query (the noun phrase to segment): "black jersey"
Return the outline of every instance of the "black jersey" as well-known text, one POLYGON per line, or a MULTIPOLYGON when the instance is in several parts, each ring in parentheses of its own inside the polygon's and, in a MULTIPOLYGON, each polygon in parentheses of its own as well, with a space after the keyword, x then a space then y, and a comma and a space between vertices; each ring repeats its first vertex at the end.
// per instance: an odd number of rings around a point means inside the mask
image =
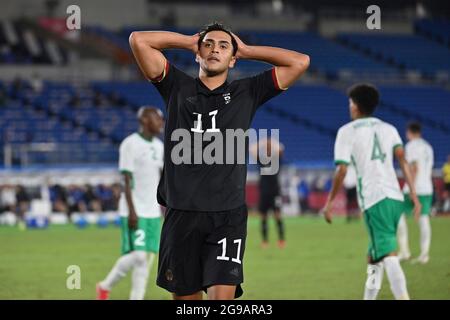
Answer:
MULTIPOLYGON (((172 157, 172 151, 180 141, 173 141, 172 134, 176 129, 183 129, 192 134, 191 157, 200 150, 194 150, 194 140, 202 136, 206 130, 218 132, 224 135, 227 129, 241 129, 245 131, 250 128, 251 122, 258 107, 282 91, 278 86, 274 68, 254 76, 230 82, 226 82, 214 90, 210 90, 197 78, 193 78, 167 62, 162 81, 153 82, 166 104, 166 116, 164 146, 164 166, 158 189, 157 199, 161 205, 179 210, 212 212, 229 210, 237 208, 245 204, 245 190, 247 170, 246 164, 224 162, 211 164, 201 163, 174 163, 172 157)), ((210 142, 202 141, 202 148, 207 147, 214 139, 210 142)), ((222 158, 226 158, 225 150, 222 158)), ((245 146, 245 153, 249 149, 245 146)))

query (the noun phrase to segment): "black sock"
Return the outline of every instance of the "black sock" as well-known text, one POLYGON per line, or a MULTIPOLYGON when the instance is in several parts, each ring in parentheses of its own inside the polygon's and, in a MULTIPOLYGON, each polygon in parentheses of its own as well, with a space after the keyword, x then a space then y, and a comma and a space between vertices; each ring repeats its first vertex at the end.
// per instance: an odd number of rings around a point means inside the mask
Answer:
POLYGON ((261 229, 263 241, 268 241, 268 232, 267 219, 262 219, 261 229))
POLYGON ((280 220, 277 220, 277 224, 279 240, 284 240, 285 238, 284 229, 284 225, 282 219, 278 219, 280 220))

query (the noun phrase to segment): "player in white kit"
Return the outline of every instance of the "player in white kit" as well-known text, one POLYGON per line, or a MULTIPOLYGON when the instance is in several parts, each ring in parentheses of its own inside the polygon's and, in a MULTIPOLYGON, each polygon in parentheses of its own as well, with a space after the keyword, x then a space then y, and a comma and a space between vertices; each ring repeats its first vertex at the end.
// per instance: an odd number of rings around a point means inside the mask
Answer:
POLYGON ((125 188, 120 198, 119 207, 122 225, 121 241, 122 245, 122 255, 117 261, 113 268, 104 280, 97 284, 97 300, 105 300, 109 298, 109 294, 114 285, 132 269, 132 287, 130 295, 130 300, 142 300, 145 294, 148 275, 155 256, 159 249, 159 243, 161 224, 161 210, 156 197, 158 185, 163 164, 163 142, 156 137, 161 131, 163 126, 163 118, 160 110, 152 107, 142 107, 138 113, 140 128, 139 132, 130 135, 120 144, 119 167, 125 182, 125 188))
MULTIPOLYGON (((421 129, 421 124, 413 122, 409 124, 406 133, 408 141, 405 148, 406 158, 411 168, 412 177, 414 182, 418 198, 422 206, 421 214, 419 219, 420 241, 420 255, 412 261, 424 264, 429 261, 429 252, 431 240, 431 227, 429 218, 431 211, 433 195, 433 190, 432 173, 434 161, 433 149, 429 143, 422 138, 421 129)), ((401 217, 398 228, 399 256, 400 260, 408 260, 411 256, 408 241, 408 233, 405 215, 410 216, 412 212, 412 204, 409 193, 409 188, 406 184, 403 189, 405 197, 405 214, 401 217)))
POLYGON ((358 202, 362 210, 369 235, 369 242, 367 276, 364 294, 364 300, 375 300, 381 287, 383 275, 385 270, 395 299, 409 299, 406 283, 406 279, 397 256, 397 240, 396 235, 398 222, 403 211, 403 195, 393 166, 394 154, 397 159, 408 183, 411 188, 411 198, 415 205, 414 211, 417 215, 420 210, 420 204, 417 198, 408 165, 405 158, 401 139, 395 127, 372 116, 379 101, 379 94, 376 88, 371 85, 359 84, 349 89, 349 103, 351 117, 353 121, 341 127, 338 131, 335 146, 335 162, 337 166, 332 189, 329 195, 327 203, 323 211, 327 222, 331 223, 333 202, 341 187, 347 172, 347 166, 351 163, 355 168, 357 179, 358 202))

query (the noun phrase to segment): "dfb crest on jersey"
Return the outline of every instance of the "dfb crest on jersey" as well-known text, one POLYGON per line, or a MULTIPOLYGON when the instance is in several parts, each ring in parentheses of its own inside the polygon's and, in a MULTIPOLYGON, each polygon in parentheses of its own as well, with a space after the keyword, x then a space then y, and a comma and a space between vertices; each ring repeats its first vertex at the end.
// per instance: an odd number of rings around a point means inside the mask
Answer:
POLYGON ((230 93, 227 93, 223 94, 223 95, 225 102, 225 104, 228 104, 231 100, 231 95, 230 93))

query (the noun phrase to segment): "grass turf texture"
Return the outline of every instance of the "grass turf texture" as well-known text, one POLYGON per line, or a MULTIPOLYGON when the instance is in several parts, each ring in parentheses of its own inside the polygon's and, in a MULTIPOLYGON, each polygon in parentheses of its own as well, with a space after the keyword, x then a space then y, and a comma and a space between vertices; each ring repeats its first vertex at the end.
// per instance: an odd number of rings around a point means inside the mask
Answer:
MULTIPOLYGON (((367 235, 362 221, 347 223, 341 218, 336 218, 332 225, 327 225, 321 218, 309 217, 296 217, 286 218, 287 246, 282 251, 276 247, 275 221, 269 222, 271 246, 264 250, 260 248, 259 219, 250 216, 244 264, 245 278, 243 299, 361 299, 366 276, 366 261, 367 235)), ((52 226, 46 230, 31 230, 21 231, 14 227, 0 227, 0 299, 95 299, 95 283, 104 278, 120 254, 119 228, 110 225, 103 230, 91 225, 85 229, 78 229, 72 225, 52 226), (68 265, 78 265, 81 269, 81 289, 68 290, 65 282, 69 276, 66 272, 68 265)), ((413 265, 407 261, 403 263, 411 299, 450 299, 450 217, 431 218, 433 235, 430 262, 426 265, 413 265)), ((171 299, 170 294, 155 285, 156 267, 155 262, 149 280, 146 299, 171 299)), ((112 290, 111 299, 127 299, 130 291, 130 274, 112 290)), ((414 256, 419 253, 418 226, 409 218, 410 245, 414 256)), ((379 299, 393 299, 385 274, 379 299)))

